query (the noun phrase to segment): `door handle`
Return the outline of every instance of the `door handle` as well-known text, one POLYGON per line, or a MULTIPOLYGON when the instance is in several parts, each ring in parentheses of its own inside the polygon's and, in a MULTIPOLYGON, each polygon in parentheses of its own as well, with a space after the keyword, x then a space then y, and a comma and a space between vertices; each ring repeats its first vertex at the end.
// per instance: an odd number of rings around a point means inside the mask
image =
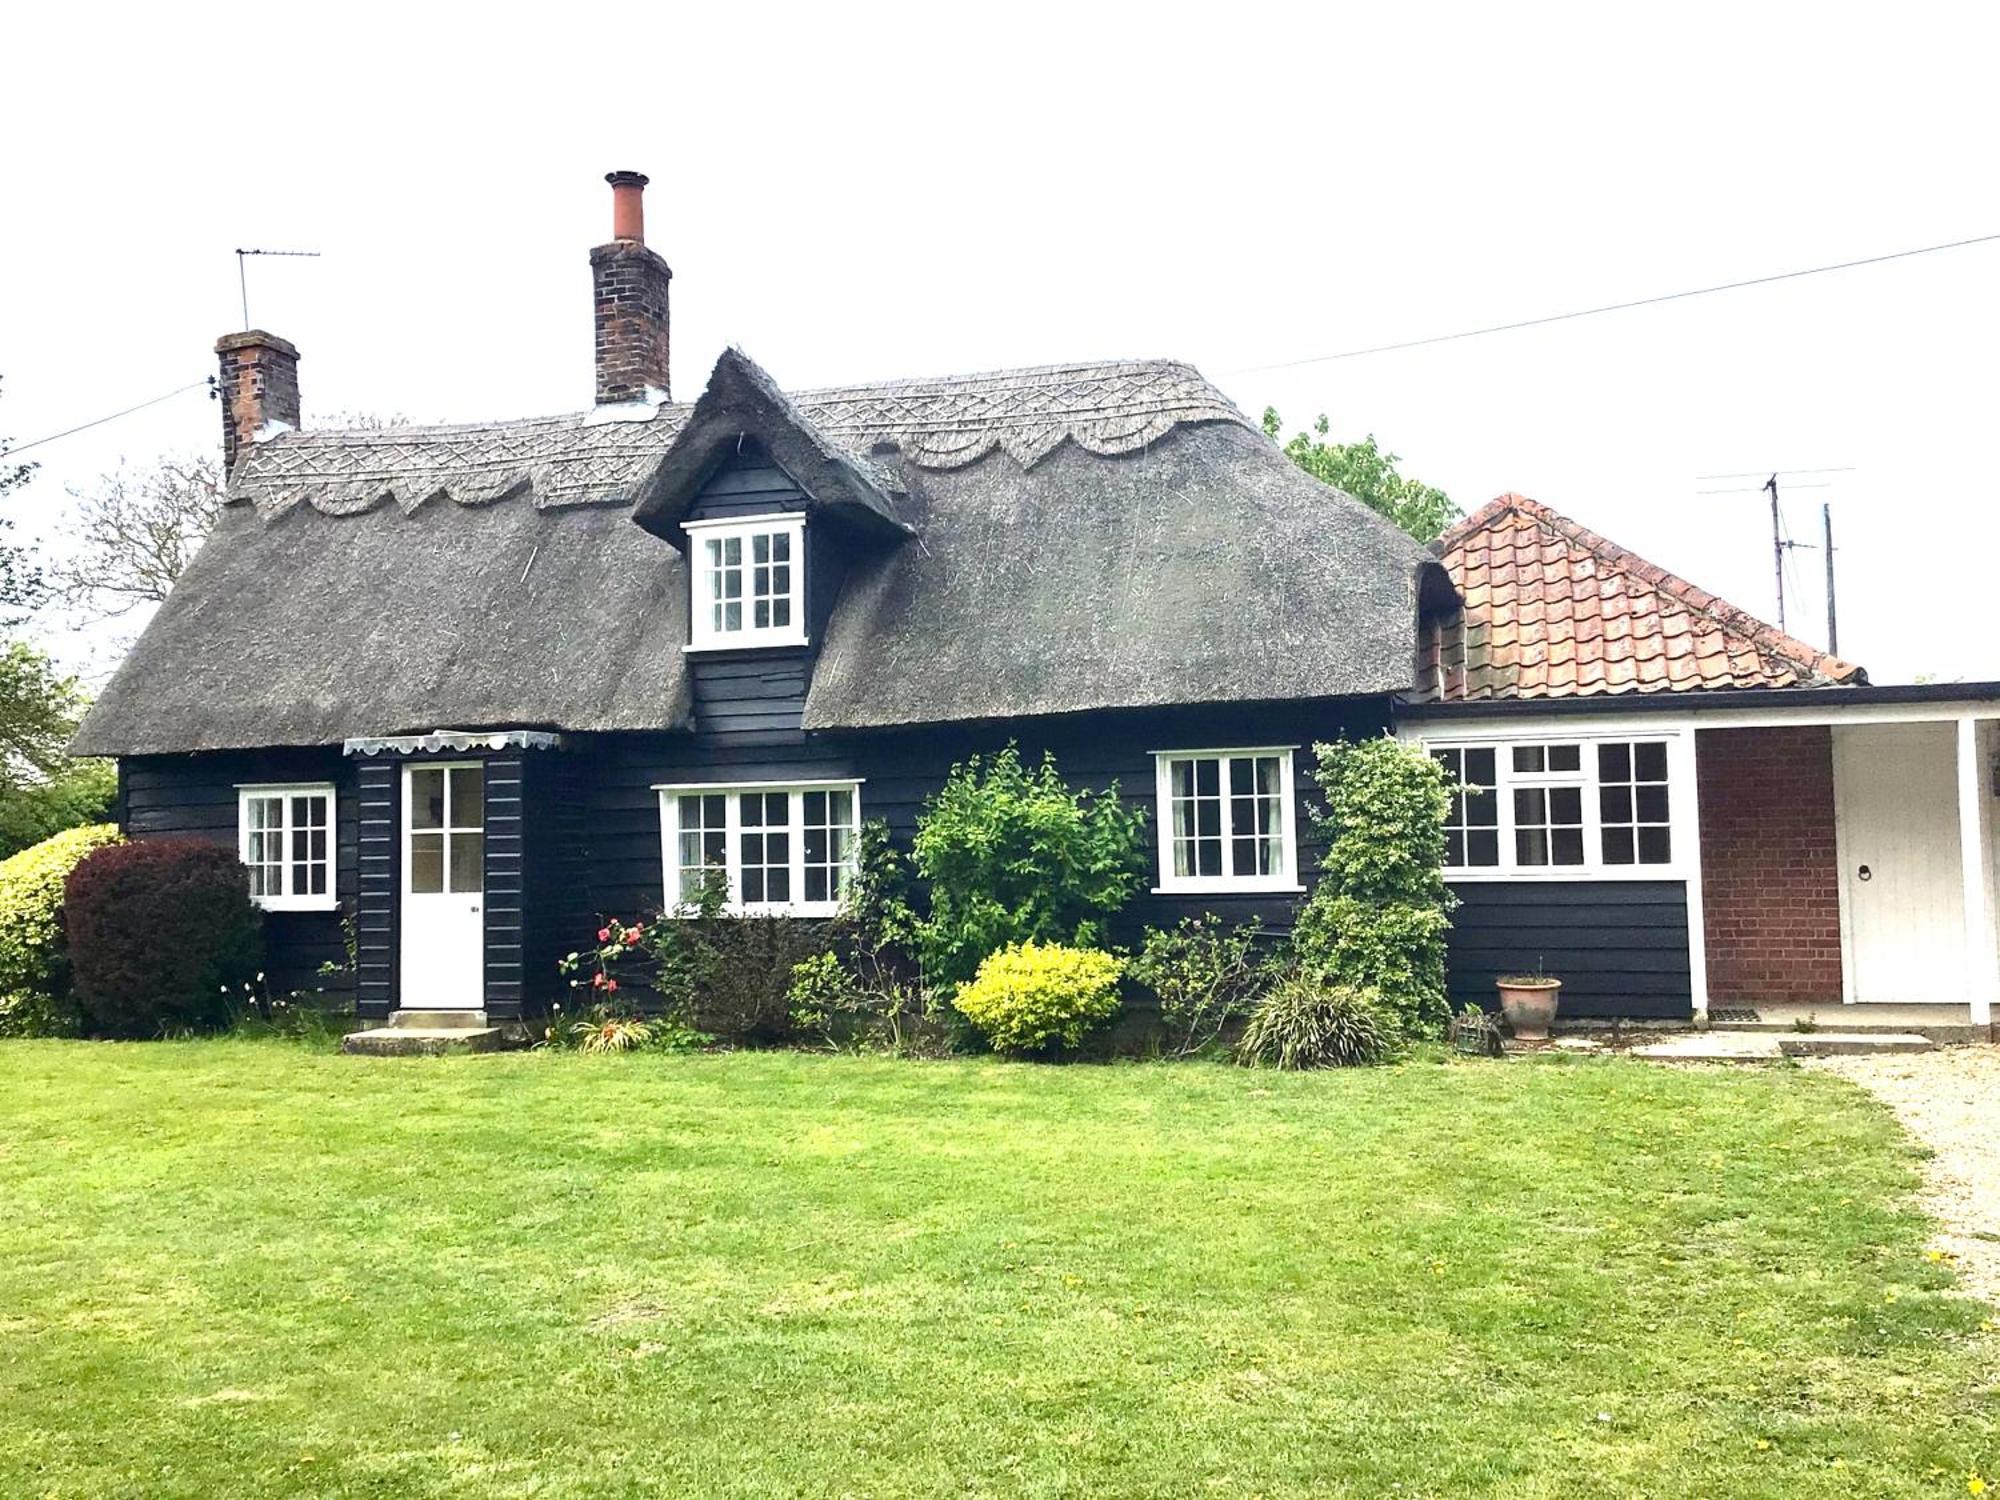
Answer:
POLYGON ((1872 879, 1872 870, 1866 863, 1859 866, 1857 874, 1860 881, 1867 882, 1872 879))

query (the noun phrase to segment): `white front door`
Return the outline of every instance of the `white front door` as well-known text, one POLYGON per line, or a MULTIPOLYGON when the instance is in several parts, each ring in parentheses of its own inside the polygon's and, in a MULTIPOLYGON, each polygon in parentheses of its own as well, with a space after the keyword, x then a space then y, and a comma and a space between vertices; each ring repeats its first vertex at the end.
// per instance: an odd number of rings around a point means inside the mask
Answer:
POLYGON ((1834 727, 1833 742, 1841 889, 1847 933, 1848 998, 1862 1002, 1959 1003, 1965 999, 1965 945, 1954 724, 1948 722, 1834 727))
POLYGON ((484 821, 483 768, 476 764, 412 764, 404 770, 404 875, 401 920, 400 1006, 409 1010, 480 1009, 483 1005, 483 905, 484 821))

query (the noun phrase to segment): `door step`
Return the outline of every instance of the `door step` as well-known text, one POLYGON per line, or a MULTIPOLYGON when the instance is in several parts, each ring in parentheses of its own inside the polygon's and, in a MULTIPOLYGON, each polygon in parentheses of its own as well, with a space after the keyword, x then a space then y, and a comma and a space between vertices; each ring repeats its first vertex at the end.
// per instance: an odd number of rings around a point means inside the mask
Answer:
POLYGON ((427 1010, 403 1008, 392 1013, 388 1022, 389 1029, 437 1030, 482 1029, 487 1028, 487 1019, 484 1010, 449 1009, 445 1010, 427 1010))
POLYGON ((1780 1050, 1786 1057, 1826 1057, 1928 1052, 1935 1045, 1930 1037, 1912 1032, 1852 1032, 1830 1031, 1784 1035, 1777 1039, 1780 1050))
POLYGON ((464 1010, 432 1011, 404 1009, 392 1014, 386 1026, 351 1033, 342 1039, 342 1052, 352 1055, 393 1056, 441 1055, 448 1052, 496 1051, 505 1043, 502 1028, 488 1025, 485 1012, 464 1010))

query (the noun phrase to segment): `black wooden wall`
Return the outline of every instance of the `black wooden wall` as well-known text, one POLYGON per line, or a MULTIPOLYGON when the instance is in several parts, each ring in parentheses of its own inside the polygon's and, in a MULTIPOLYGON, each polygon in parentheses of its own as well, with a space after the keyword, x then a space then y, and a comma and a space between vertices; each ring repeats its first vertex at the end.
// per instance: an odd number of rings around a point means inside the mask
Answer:
MULTIPOLYGON (((334 747, 131 758, 121 761, 122 825, 132 837, 193 837, 234 849, 238 848, 238 787, 264 783, 325 782, 335 785, 336 844, 335 889, 342 910, 352 912, 358 887, 356 782, 353 766, 334 747)), ((272 912, 267 919, 267 978, 274 991, 346 988, 347 980, 322 978, 321 964, 345 965, 346 951, 340 912, 330 912, 272 912)))
POLYGON ((357 899, 357 1015, 370 1020, 384 1020, 397 1004, 399 968, 398 923, 401 887, 402 838, 400 829, 401 764, 386 757, 374 756, 356 762, 359 811, 357 832, 359 880, 357 899))
POLYGON ((1510 881, 1459 882, 1452 887, 1463 903, 1454 915, 1449 947, 1448 987, 1455 1004, 1474 1002, 1491 1011, 1498 1004, 1493 984, 1498 975, 1542 971, 1563 981, 1559 1004, 1563 1016, 1682 1020, 1693 1014, 1686 886, 1681 881, 1510 881))

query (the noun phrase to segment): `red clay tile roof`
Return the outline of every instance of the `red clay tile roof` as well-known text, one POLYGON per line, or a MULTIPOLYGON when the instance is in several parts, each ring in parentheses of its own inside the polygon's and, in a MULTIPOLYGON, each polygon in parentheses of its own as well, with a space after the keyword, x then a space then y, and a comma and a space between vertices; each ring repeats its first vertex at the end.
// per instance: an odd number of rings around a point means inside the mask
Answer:
POLYGON ((1522 495, 1504 494, 1452 527, 1438 545, 1464 607, 1426 621, 1420 693, 1428 699, 1463 700, 1572 697, 1688 690, 1862 684, 1863 670, 1817 650, 1522 495))

